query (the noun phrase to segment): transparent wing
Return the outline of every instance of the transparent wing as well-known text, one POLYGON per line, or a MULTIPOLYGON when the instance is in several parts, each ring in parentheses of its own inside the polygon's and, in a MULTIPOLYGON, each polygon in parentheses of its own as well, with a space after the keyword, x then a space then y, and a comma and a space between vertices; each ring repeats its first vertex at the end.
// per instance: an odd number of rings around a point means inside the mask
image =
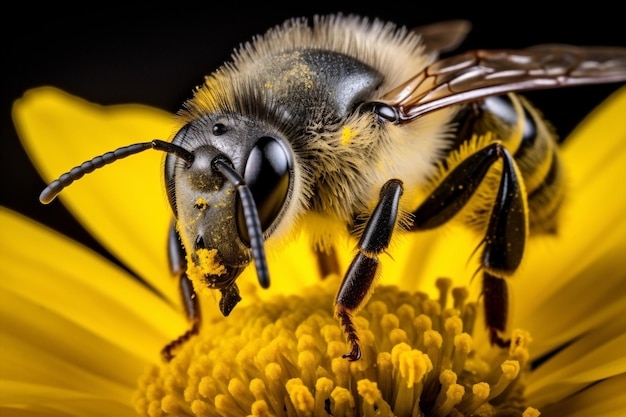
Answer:
POLYGON ((455 104, 466 103, 490 96, 513 92, 558 88, 577 85, 626 81, 626 48, 618 47, 579 47, 557 44, 546 44, 518 50, 476 50, 442 59, 432 64, 414 77, 386 94, 379 101, 397 110, 399 123, 405 123, 432 111, 455 104))
POLYGON ((438 53, 450 51, 456 49, 465 39, 471 28, 471 23, 466 20, 452 20, 415 27, 410 30, 418 34, 422 37, 425 48, 424 53, 428 54, 433 53, 438 53))

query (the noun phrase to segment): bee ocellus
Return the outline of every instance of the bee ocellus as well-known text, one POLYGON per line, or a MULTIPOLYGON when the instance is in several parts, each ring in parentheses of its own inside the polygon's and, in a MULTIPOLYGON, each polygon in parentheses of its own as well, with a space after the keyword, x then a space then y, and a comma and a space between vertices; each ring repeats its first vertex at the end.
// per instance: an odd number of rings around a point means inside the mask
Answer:
POLYGON ((236 278, 253 263, 262 288, 271 285, 265 254, 266 241, 289 238, 315 218, 312 245, 319 254, 322 273, 337 272, 344 276, 333 305, 350 347, 344 357, 356 361, 362 354, 352 316, 368 301, 379 269, 379 256, 385 252, 395 234, 433 229, 458 218, 482 237, 478 249, 486 323, 493 344, 505 346, 508 308, 507 277, 514 275, 523 259, 528 236, 558 231, 558 211, 567 195, 557 138, 549 124, 519 92, 588 84, 626 81, 626 47, 579 47, 552 44, 516 50, 475 50, 441 58, 442 53, 457 49, 469 29, 468 21, 450 21, 410 30, 393 24, 354 16, 334 15, 303 19, 292 19, 236 49, 231 60, 206 78, 177 114, 176 132, 170 140, 155 139, 121 148, 86 162, 58 178, 43 191, 40 200, 46 204, 73 181, 106 164, 150 148, 166 152, 164 173, 167 195, 174 214, 168 247, 172 272, 179 277, 190 330, 164 348, 163 357, 169 361, 179 345, 198 332, 201 322, 195 284, 220 291, 219 309, 226 317, 241 299, 236 278), (357 240, 354 258, 346 271, 337 271, 332 261, 333 246, 344 234, 357 240), (406 196, 415 189, 427 197, 417 202, 406 196))

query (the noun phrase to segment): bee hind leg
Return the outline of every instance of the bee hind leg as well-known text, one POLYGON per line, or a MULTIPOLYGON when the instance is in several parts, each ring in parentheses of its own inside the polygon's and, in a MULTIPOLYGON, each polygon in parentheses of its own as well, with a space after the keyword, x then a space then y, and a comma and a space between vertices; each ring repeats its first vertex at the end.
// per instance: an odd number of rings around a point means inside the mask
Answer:
POLYGON ((199 303, 192 282, 188 277, 186 273, 186 263, 185 252, 174 224, 172 222, 168 238, 168 255, 171 272, 179 278, 179 287, 183 305, 185 309, 186 315, 190 324, 190 328, 184 333, 174 340, 169 343, 162 349, 161 354, 164 361, 169 362, 174 356, 174 351, 184 343, 199 332, 201 323, 201 315, 199 303))
POLYGON ((474 194, 495 162, 502 160, 502 168, 499 186, 482 244, 483 249, 480 259, 481 268, 483 272, 483 299, 486 323, 492 344, 507 346, 510 342, 499 337, 499 333, 505 331, 508 317, 508 289, 504 278, 513 274, 517 269, 521 261, 528 232, 528 212, 526 196, 516 164, 510 152, 497 141, 470 155, 447 175, 424 202, 414 212, 414 222, 410 229, 415 231, 435 228, 445 223, 460 211, 474 194))
POLYGON ((371 293, 372 287, 379 263, 378 257, 388 246, 396 223, 400 198, 403 192, 402 182, 396 179, 391 179, 381 189, 379 201, 368 221, 357 245, 358 252, 353 259, 341 283, 335 302, 335 315, 337 316, 351 346, 351 351, 342 356, 352 361, 360 359, 361 353, 357 331, 351 316, 364 304, 371 293))

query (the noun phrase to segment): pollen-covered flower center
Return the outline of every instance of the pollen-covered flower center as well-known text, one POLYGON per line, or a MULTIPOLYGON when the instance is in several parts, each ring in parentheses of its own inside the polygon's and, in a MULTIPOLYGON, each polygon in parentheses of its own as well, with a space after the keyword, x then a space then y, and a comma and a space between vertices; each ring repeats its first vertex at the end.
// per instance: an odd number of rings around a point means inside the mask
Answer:
POLYGON ((488 353, 474 350, 472 335, 476 310, 475 304, 466 302, 467 292, 463 289, 452 289, 453 302, 451 307, 446 306, 446 296, 450 291, 448 280, 440 281, 442 294, 439 300, 429 299, 425 294, 400 291, 395 287, 378 286, 368 305, 354 318, 359 330, 363 354, 360 360, 351 362, 341 357, 348 349, 344 335, 332 313, 332 302, 336 285, 327 281, 314 287, 305 295, 276 297, 268 301, 259 301, 240 308, 227 318, 218 318, 204 323, 200 335, 187 342, 172 361, 151 369, 141 378, 135 400, 136 411, 145 416, 179 415, 184 416, 416 416, 538 416, 538 411, 525 405, 521 380, 526 363, 528 334, 516 330, 510 350, 492 349, 488 353))

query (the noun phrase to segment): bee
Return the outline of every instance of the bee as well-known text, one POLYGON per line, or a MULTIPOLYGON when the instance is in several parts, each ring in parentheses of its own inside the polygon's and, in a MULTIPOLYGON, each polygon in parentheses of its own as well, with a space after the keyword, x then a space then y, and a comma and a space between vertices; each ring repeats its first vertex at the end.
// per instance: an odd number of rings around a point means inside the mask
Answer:
POLYGON ((265 250, 269 240, 285 239, 303 228, 310 228, 323 275, 339 271, 333 255, 336 233, 344 232, 359 242, 334 299, 334 312, 350 347, 344 358, 357 361, 361 356, 358 333, 353 318, 372 293, 379 269, 379 260, 396 234, 436 229, 456 217, 479 233, 478 257, 486 325, 492 345, 506 346, 508 303, 507 279, 518 270, 530 235, 555 232, 558 228, 558 213, 566 195, 556 134, 537 109, 518 92, 626 80, 626 48, 542 45, 516 50, 477 50, 441 57, 461 44, 471 26, 467 21, 450 21, 412 29, 375 19, 341 14, 289 20, 234 50, 232 59, 206 78, 178 112, 175 133, 170 140, 157 139, 120 148, 89 160, 57 178, 41 193, 40 200, 46 204, 72 182, 102 166, 149 149, 165 152, 164 179, 173 217, 168 245, 171 270, 178 278, 190 329, 162 349, 164 360, 170 360, 178 347, 200 330, 201 318, 196 290, 199 284, 220 292, 219 309, 227 317, 241 299, 236 278, 253 262, 261 288, 271 285, 265 250), (419 202, 407 196, 415 189, 427 196, 419 202))

